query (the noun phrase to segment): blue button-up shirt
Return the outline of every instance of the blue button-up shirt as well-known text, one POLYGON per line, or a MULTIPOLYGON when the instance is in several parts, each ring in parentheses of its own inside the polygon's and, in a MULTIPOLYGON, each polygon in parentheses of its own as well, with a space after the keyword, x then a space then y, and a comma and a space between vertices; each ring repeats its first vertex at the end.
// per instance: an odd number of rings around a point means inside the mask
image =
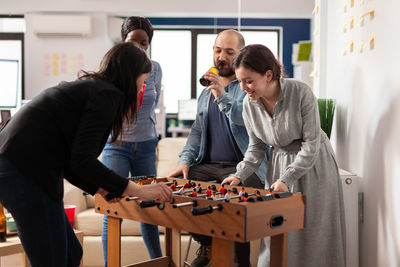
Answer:
MULTIPOLYGON (((207 143, 208 110, 209 106, 210 98, 213 93, 209 90, 203 90, 198 99, 196 120, 194 122, 186 144, 180 155, 179 163, 191 166, 201 163, 204 160, 207 143)), ((229 120, 229 125, 233 136, 241 152, 244 155, 248 147, 249 139, 242 116, 242 105, 246 92, 241 91, 239 82, 234 79, 228 86, 227 90, 218 98, 214 100, 221 111, 225 113, 229 120)), ((267 163, 267 155, 256 172, 256 173, 262 183, 264 184, 266 179, 267 163)), ((241 177, 244 179, 248 177, 241 177)))

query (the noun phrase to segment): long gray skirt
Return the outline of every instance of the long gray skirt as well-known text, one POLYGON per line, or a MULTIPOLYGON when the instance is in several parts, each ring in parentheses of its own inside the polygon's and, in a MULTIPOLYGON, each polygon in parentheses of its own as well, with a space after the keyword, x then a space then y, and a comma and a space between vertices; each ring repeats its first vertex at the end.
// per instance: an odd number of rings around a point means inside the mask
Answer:
MULTIPOLYGON (((343 199, 343 195, 340 178, 337 165, 334 157, 334 153, 327 138, 321 145, 317 161, 314 167, 308 171, 305 175, 289 186, 291 192, 301 192, 305 197, 305 229, 293 231, 288 234, 288 267, 345 267, 345 223, 343 199)), ((299 149, 285 151, 285 149, 274 147, 271 152, 268 169, 267 179, 270 185, 276 181, 282 174, 288 165, 293 162, 299 149)), ((260 267, 268 267, 270 259, 269 250, 270 238, 267 237, 261 240, 261 244, 258 265, 260 267)))

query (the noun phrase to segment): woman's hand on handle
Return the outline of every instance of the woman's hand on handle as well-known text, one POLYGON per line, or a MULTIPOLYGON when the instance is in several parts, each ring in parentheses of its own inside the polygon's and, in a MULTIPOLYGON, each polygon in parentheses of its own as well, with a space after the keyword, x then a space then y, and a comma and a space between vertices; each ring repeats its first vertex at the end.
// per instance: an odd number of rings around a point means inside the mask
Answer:
POLYGON ((240 179, 238 177, 234 176, 230 176, 226 178, 222 181, 222 184, 228 184, 234 186, 239 184, 240 183, 240 179))
POLYGON ((278 180, 279 181, 277 181, 271 185, 271 188, 275 189, 274 190, 274 191, 279 192, 288 192, 289 190, 287 185, 283 182, 278 180))
POLYGON ((172 190, 168 186, 163 183, 157 183, 146 185, 144 185, 140 186, 131 181, 129 181, 128 185, 123 193, 129 196, 135 196, 145 200, 154 200, 159 203, 170 202, 172 201, 172 190))

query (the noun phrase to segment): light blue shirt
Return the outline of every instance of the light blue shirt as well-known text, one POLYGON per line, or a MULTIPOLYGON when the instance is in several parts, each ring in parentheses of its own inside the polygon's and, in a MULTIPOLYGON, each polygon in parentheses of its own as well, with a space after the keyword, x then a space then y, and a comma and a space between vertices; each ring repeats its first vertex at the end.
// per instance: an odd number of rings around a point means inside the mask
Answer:
POLYGON ((122 137, 122 141, 127 142, 140 142, 150 140, 158 137, 156 129, 156 120, 155 109, 157 106, 161 92, 161 87, 162 71, 160 66, 158 62, 152 60, 153 68, 148 78, 146 79, 145 84, 146 85, 143 100, 142 107, 138 111, 137 118, 134 125, 125 125, 124 132, 122 137))

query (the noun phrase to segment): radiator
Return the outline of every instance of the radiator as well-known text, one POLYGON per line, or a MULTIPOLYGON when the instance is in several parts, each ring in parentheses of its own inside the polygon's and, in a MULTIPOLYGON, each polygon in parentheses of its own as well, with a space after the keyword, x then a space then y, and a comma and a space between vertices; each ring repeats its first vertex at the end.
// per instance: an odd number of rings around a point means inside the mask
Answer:
POLYGON ((345 213, 346 235, 346 267, 359 267, 359 210, 358 189, 359 177, 344 170, 340 169, 339 170, 342 184, 344 201, 345 213))

